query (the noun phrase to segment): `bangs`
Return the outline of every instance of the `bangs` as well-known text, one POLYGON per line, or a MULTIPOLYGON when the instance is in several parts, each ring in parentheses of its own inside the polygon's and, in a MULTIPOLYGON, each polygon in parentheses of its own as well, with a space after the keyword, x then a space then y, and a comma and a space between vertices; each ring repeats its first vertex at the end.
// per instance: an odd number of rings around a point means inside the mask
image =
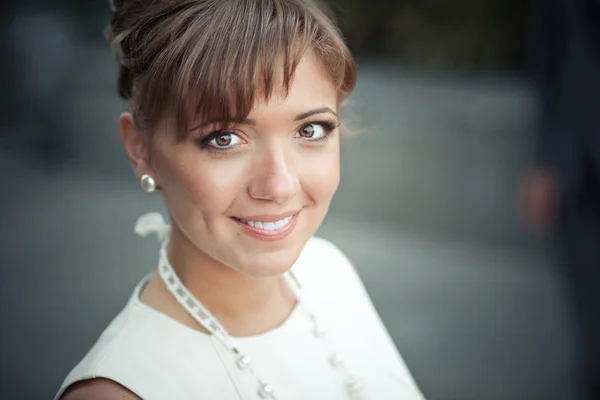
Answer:
POLYGON ((184 11, 180 10, 171 18, 163 17, 161 26, 146 36, 155 38, 158 32, 170 32, 164 47, 156 52, 145 73, 133 89, 138 100, 136 110, 144 110, 146 125, 152 126, 163 117, 174 117, 177 127, 177 135, 180 140, 188 136, 192 128, 199 125, 216 124, 223 126, 247 119, 257 98, 268 100, 275 92, 287 95, 297 66, 303 57, 311 52, 329 75, 341 101, 354 87, 356 79, 354 62, 337 30, 323 11, 310 1, 255 0, 213 1, 195 2, 184 11))

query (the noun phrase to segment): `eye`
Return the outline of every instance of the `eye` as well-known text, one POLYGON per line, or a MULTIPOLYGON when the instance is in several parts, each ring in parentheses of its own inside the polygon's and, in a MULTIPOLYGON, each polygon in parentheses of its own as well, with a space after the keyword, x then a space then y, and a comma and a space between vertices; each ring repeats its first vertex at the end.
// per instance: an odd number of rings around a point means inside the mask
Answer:
POLYGON ((232 148, 241 143, 242 141, 240 137, 234 133, 230 132, 222 131, 220 132, 215 132, 203 140, 204 147, 211 147, 220 150, 224 150, 232 148))
POLYGON ((318 123, 310 123, 303 125, 297 133, 297 137, 299 137, 311 140, 318 140, 324 138, 328 133, 326 128, 322 124, 318 123))

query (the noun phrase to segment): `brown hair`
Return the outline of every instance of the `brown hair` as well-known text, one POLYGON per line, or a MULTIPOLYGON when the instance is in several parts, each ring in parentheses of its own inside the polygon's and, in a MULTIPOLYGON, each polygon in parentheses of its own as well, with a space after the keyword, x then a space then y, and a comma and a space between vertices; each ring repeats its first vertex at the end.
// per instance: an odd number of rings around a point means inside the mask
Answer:
POLYGON ((215 122, 243 120, 250 113, 257 95, 268 99, 274 90, 275 81, 281 72, 284 93, 287 93, 297 65, 307 51, 312 51, 330 76, 341 101, 353 90, 356 80, 355 64, 339 32, 325 8, 315 0, 112 0, 112 18, 107 34, 116 53, 119 64, 118 92, 121 97, 132 102, 132 111, 139 128, 149 131, 158 120, 166 116, 175 116, 180 140, 188 135, 190 122, 197 119, 203 124, 215 122))

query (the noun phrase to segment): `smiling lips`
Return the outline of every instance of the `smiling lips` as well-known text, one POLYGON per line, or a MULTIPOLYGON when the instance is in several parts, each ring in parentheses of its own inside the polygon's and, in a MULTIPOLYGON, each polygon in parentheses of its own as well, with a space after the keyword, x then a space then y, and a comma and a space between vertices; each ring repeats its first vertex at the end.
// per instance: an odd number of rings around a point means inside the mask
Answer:
POLYGON ((288 236, 293 230, 297 221, 297 217, 301 210, 296 210, 290 212, 274 215, 265 215, 251 216, 243 218, 232 217, 232 220, 239 224, 243 228, 244 232, 253 237, 262 240, 271 241, 280 240, 288 236))

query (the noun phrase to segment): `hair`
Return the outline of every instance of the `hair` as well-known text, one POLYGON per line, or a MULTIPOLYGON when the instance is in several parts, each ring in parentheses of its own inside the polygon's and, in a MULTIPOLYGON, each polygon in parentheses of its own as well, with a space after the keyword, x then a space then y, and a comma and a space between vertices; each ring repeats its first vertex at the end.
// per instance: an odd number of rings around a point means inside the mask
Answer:
POLYGON ((123 99, 131 101, 132 112, 137 126, 148 133, 159 120, 165 117, 173 117, 177 125, 178 138, 182 139, 189 135, 191 121, 203 124, 241 121, 249 115, 258 95, 268 100, 275 90, 283 89, 283 94, 287 94, 297 66, 306 53, 312 52, 330 77, 338 93, 339 103, 355 88, 356 74, 354 61, 327 9, 315 0, 111 0, 112 18, 106 34, 116 54, 119 66, 118 93, 123 99))

